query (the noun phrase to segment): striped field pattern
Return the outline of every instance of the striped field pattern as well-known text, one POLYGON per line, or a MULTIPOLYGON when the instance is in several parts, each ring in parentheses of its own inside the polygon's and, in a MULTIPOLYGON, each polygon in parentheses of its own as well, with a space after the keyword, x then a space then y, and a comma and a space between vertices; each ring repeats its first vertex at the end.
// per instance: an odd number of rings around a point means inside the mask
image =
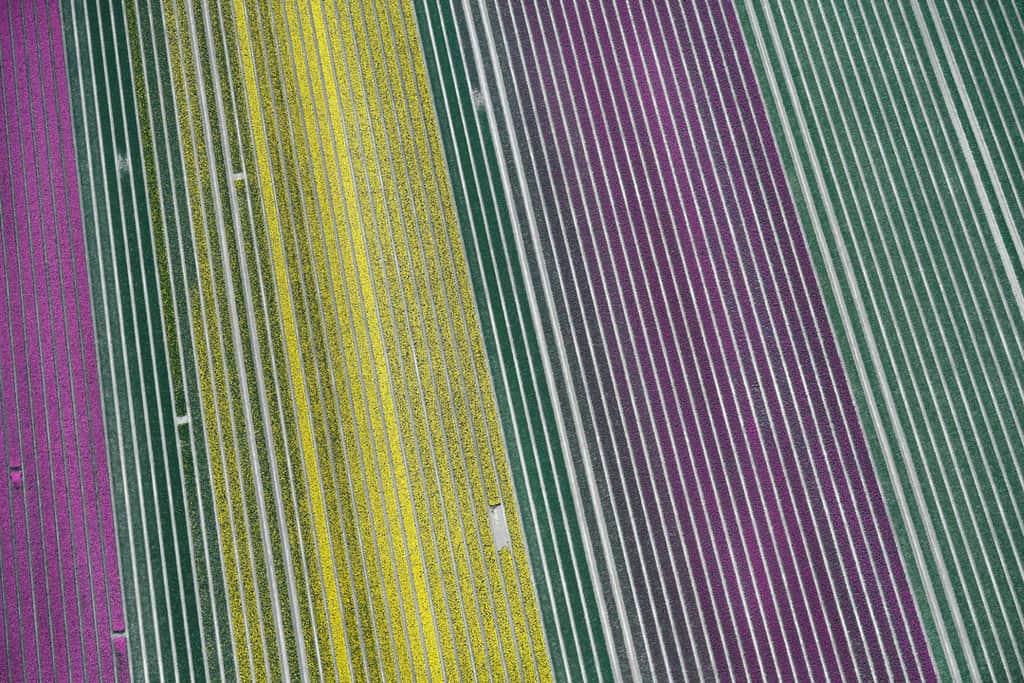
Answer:
POLYGON ((1014 2, 779 0, 0 0, 0 613, 3 619, 0 681, 331 681, 1024 680, 1024 126, 1024 7, 1014 2))
POLYGON ((1021 221, 1020 106, 1021 8, 1011 1, 971 4, 921 0, 885 11, 871 4, 748 3, 745 18, 784 138, 792 177, 807 199, 802 216, 824 280, 829 282, 832 316, 837 321, 852 382, 859 384, 860 409, 910 571, 944 676, 1007 681, 1021 676, 1024 617, 1020 604, 1024 579, 1019 551, 1024 532, 1018 499, 1024 483, 1021 473, 1024 300, 1021 293, 1021 221))
POLYGON ((61 50, 61 20, 58 7, 6 2, 0 17, 0 58, 3 116, 0 197, 0 247, 3 251, 3 312, 0 351, 4 482, 0 502, 0 562, 4 632, 3 674, 4 680, 104 680, 127 674, 124 608, 118 576, 117 546, 111 503, 111 480, 103 422, 95 329, 90 310, 86 226, 76 181, 68 77, 61 50))

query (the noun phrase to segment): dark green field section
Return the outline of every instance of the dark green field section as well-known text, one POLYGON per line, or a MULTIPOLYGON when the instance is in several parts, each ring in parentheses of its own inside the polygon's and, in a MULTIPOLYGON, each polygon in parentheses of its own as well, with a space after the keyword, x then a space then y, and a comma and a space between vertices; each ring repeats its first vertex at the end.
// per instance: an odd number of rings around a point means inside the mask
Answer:
POLYGON ((573 499, 570 468, 581 437, 568 426, 559 427, 559 404, 566 398, 553 394, 545 377, 545 354, 549 353, 551 313, 537 300, 538 311, 531 311, 531 294, 537 274, 526 267, 513 239, 515 217, 524 215, 525 191, 509 197, 501 178, 508 140, 494 138, 482 100, 498 101, 494 89, 498 69, 504 68, 479 47, 484 18, 479 6, 468 16, 455 3, 414 2, 460 223, 514 479, 553 666, 557 680, 611 680, 613 660, 601 622, 595 578, 586 557, 584 525, 573 499))
POLYGON ((902 3, 743 1, 737 3, 776 134, 857 402, 941 679, 1018 680, 1024 675, 1024 574, 1020 551, 1024 537, 1021 509, 1024 400, 1024 297, 1021 292, 1024 171, 1021 162, 1024 56, 1024 23, 1020 3, 1001 0, 981 3, 923 0, 902 3))
POLYGON ((133 680, 168 680, 177 676, 197 680, 235 678, 217 533, 212 514, 212 501, 198 397, 190 330, 177 321, 189 321, 187 292, 195 286, 194 258, 160 2, 65 1, 62 5, 77 152, 111 470, 127 626, 126 632, 133 680))

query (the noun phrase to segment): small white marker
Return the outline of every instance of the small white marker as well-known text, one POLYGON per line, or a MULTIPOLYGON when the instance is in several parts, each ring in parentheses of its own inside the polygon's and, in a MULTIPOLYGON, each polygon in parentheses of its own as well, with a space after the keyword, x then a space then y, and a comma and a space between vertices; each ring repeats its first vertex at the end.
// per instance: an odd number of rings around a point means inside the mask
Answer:
POLYGON ((129 171, 130 167, 130 158, 126 155, 119 153, 115 155, 115 162, 116 168, 118 172, 123 173, 129 171))
POLYGON ((471 102, 476 109, 484 109, 488 103, 488 99, 486 93, 481 90, 473 89, 471 92, 471 102))
POLYGON ((231 180, 235 182, 245 180, 246 176, 244 171, 231 174, 231 180))
POLYGON ((175 424, 178 426, 189 423, 190 421, 190 417, 189 413, 184 415, 176 416, 175 419, 175 424))
POLYGON ((490 526, 496 549, 501 550, 510 547, 510 537, 504 505, 498 504, 489 507, 488 515, 490 526))

